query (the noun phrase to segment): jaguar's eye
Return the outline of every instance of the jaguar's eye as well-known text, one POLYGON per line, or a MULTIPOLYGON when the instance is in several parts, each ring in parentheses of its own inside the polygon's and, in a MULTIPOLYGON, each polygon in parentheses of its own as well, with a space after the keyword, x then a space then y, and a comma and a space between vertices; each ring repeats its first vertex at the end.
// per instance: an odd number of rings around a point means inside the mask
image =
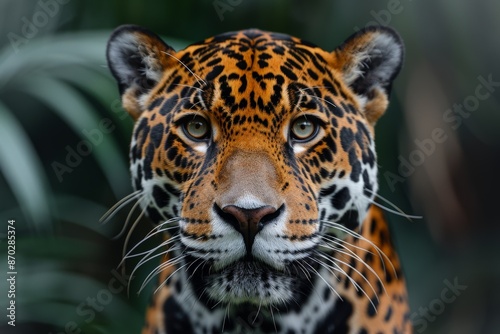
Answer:
POLYGON ((293 121, 291 128, 291 138, 296 141, 300 142, 304 142, 309 140, 313 138, 317 134, 318 130, 318 125, 313 121, 304 116, 302 116, 293 121))
POLYGON ((210 128, 208 120, 200 116, 193 116, 195 117, 190 117, 184 122, 183 127, 184 131, 192 140, 199 141, 208 139, 210 135, 210 128))

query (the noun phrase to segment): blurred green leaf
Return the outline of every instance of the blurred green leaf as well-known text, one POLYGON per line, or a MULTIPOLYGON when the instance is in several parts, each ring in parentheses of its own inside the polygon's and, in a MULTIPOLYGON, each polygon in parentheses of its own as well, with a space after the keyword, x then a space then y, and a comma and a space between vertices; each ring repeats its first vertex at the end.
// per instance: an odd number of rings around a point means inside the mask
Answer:
POLYGON ((22 127, 12 115, 12 112, 4 105, 0 101, 0 168, 22 208, 30 219, 32 225, 36 231, 51 230, 50 217, 49 188, 45 180, 43 167, 27 135, 24 131, 22 127))
POLYGON ((109 208, 103 205, 84 198, 79 197, 68 194, 60 194, 54 198, 54 206, 58 207, 56 214, 57 218, 63 221, 74 223, 83 227, 110 238, 115 237, 118 232, 121 228, 124 222, 120 221, 116 221, 116 224, 109 222, 106 224, 99 223, 99 220, 102 216, 109 208))
POLYGON ((120 151, 113 137, 109 136, 99 130, 99 126, 100 120, 98 114, 77 91, 68 85, 46 76, 40 76, 36 77, 31 77, 22 84, 22 89, 34 96, 47 105, 55 112, 84 140, 88 140, 82 131, 97 131, 100 135, 100 139, 96 139, 98 143, 92 143, 92 151, 115 194, 118 198, 129 190, 128 185, 123 183, 123 180, 128 178, 128 172, 127 163, 120 154, 120 151))
POLYGON ((10 46, 6 46, 0 53, 0 89, 4 88, 7 83, 14 79, 41 69, 46 69, 86 64, 94 64, 94 66, 100 66, 105 70, 105 49, 107 40, 109 37, 109 33, 75 33, 63 35, 46 37, 32 40, 16 53, 10 46))

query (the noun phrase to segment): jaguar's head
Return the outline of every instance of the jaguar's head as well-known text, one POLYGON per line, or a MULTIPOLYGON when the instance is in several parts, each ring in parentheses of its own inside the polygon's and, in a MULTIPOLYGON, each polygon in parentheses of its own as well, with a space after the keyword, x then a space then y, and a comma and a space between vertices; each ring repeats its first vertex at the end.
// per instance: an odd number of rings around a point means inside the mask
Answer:
POLYGON ((174 232, 172 248, 199 298, 218 303, 283 304, 297 298, 309 285, 326 253, 335 251, 336 247, 330 241, 358 228, 362 223, 377 190, 377 167, 373 136, 374 124, 386 109, 391 84, 402 63, 403 47, 399 36, 390 29, 379 27, 361 30, 332 52, 327 52, 305 41, 285 35, 254 30, 248 30, 216 36, 176 52, 153 33, 135 26, 123 26, 115 31, 109 42, 107 55, 110 68, 119 85, 124 107, 136 121, 130 152, 133 186, 143 194, 142 206, 156 224, 173 224, 179 228, 174 232))

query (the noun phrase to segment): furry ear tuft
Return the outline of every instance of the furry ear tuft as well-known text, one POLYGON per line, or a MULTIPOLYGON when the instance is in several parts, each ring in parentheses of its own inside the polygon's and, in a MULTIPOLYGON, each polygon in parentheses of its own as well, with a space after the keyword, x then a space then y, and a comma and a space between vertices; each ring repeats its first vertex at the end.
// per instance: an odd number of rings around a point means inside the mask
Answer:
POLYGON ((376 26, 372 26, 361 30, 351 36, 340 46, 333 53, 336 61, 335 66, 340 72, 343 77, 344 81, 360 98, 364 105, 367 118, 373 125, 384 112, 387 106, 393 80, 399 72, 403 63, 404 53, 404 46, 401 38, 397 32, 388 27, 376 26))
POLYGON ((339 47, 335 50, 345 82, 358 94, 363 95, 368 94, 373 88, 377 87, 382 89, 389 95, 392 82, 401 68, 404 56, 404 48, 402 40, 398 33, 391 28, 379 26, 373 26, 361 30, 350 37, 339 47))
POLYGON ((141 113, 140 106, 140 97, 147 93, 160 81, 163 76, 164 70, 168 67, 171 57, 167 54, 175 54, 174 50, 162 41, 160 37, 146 29, 138 26, 130 25, 125 25, 117 28, 113 33, 108 42, 107 49, 107 59, 108 65, 113 75, 117 81, 124 106, 134 117, 141 113))

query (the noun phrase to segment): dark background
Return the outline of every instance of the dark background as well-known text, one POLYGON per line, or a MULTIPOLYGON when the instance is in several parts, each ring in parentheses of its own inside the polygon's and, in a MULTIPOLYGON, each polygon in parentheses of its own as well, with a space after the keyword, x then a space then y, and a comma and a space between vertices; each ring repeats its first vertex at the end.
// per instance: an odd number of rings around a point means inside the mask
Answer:
MULTIPOLYGON (((104 56, 106 41, 114 27, 126 23, 143 25, 160 34, 176 49, 217 33, 251 27, 287 33, 310 41, 330 51, 356 30, 369 24, 390 25, 400 32, 406 44, 406 63, 394 85, 390 108, 376 127, 380 171, 380 194, 409 214, 423 215, 423 219, 409 220, 395 214, 388 214, 406 274, 416 333, 500 333, 499 245, 500 133, 500 81, 499 54, 500 48, 500 3, 493 1, 432 1, 402 0, 372 1, 285 1, 215 0, 204 1, 0 0, 0 247, 1 251, 0 284, 0 333, 100 333, 139 332, 151 287, 137 295, 141 282, 155 265, 141 267, 128 295, 123 281, 115 279, 125 237, 112 240, 121 229, 132 205, 125 207, 104 226, 98 220, 108 208, 131 191, 128 173, 128 145, 133 123, 119 106, 117 89, 108 72, 104 56), (16 219, 16 328, 4 325, 7 302, 7 222, 16 219), (89 133, 94 135, 90 152, 85 152, 83 142, 89 133), (441 133, 439 142, 431 140, 436 131, 441 133), (84 153, 68 158, 79 149, 84 153), (449 285, 460 287, 454 294, 449 285), (494 82, 486 88, 483 81, 494 82)), ((142 220, 131 236, 131 243, 141 239, 152 226, 142 220)), ((128 260, 126 269, 129 274, 136 262, 128 260)))

